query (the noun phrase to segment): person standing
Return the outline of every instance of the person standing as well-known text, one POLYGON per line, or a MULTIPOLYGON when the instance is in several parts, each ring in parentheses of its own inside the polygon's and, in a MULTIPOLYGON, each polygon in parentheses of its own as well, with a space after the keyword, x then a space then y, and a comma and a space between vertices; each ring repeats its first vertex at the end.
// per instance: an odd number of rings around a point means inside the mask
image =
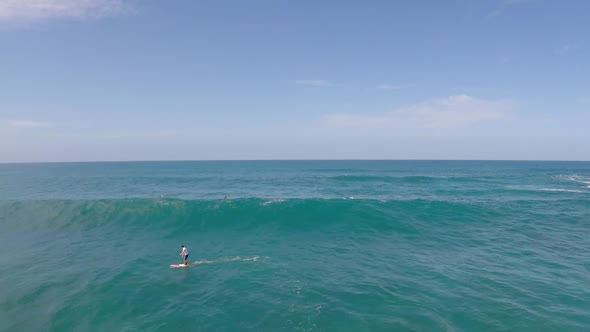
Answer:
POLYGON ((183 245, 181 245, 181 251, 180 255, 183 259, 183 263, 185 266, 188 265, 188 261, 189 253, 187 247, 186 247, 183 245))

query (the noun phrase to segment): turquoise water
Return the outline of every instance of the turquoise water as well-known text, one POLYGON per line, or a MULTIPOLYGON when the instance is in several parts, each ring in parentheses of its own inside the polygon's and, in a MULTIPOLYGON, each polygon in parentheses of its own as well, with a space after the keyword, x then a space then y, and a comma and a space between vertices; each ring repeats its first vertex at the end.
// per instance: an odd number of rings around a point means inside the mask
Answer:
POLYGON ((589 331, 590 323, 590 162, 352 161, 303 161, 299 162, 187 162, 12 164, 0 165, 0 331, 468 331, 589 331), (179 262, 180 244, 186 244, 191 254, 189 261, 200 261, 199 266, 171 270, 168 265, 179 262))

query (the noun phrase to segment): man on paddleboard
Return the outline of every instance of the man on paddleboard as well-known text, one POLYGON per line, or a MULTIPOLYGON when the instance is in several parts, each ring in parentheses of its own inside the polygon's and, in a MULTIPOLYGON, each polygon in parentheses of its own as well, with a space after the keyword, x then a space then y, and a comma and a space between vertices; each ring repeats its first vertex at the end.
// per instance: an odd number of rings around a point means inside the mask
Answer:
POLYGON ((180 256, 183 257, 183 263, 184 265, 188 265, 188 261, 187 260, 189 256, 189 253, 187 248, 183 245, 181 245, 181 251, 180 256))

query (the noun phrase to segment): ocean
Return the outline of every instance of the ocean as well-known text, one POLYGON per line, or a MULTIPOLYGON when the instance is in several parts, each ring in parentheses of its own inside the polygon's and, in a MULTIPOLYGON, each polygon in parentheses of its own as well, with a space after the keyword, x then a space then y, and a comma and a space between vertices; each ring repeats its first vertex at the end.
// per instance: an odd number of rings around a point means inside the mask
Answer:
POLYGON ((199 162, 60 163, 0 164, 0 331, 590 331, 590 162, 442 161, 205 161, 199 162), (190 249, 189 261, 201 263, 190 268, 170 269, 170 264, 181 263, 179 254, 182 243, 190 249))

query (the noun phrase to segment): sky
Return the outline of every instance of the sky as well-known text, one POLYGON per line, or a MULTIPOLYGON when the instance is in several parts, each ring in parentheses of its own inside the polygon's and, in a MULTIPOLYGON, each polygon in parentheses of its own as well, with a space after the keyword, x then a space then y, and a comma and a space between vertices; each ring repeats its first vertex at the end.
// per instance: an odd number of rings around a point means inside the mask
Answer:
POLYGON ((0 0, 0 162, 265 159, 433 159, 590 160, 590 1, 581 0, 428 0, 340 1, 320 0, 0 0))

